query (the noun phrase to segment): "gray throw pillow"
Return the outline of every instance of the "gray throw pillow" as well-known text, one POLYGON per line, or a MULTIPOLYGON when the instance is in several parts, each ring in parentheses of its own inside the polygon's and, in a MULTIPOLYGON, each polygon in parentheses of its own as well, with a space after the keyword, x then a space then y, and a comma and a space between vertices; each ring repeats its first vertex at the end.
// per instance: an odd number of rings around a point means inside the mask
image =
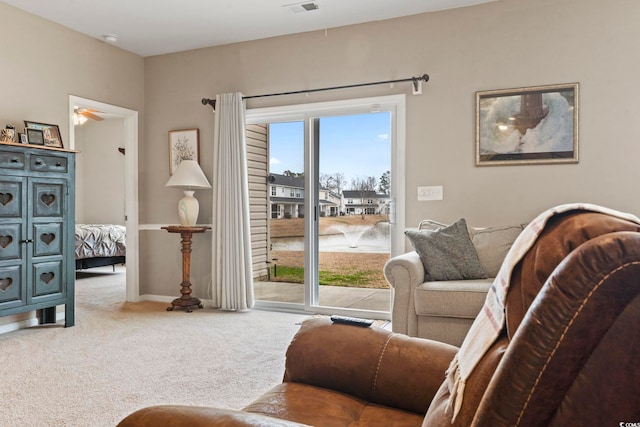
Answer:
POLYGON ((481 279, 488 278, 481 265, 475 249, 471 241, 465 220, 461 219, 452 225, 435 230, 406 230, 405 234, 409 239, 420 257, 425 269, 425 281, 459 280, 470 279, 481 279))

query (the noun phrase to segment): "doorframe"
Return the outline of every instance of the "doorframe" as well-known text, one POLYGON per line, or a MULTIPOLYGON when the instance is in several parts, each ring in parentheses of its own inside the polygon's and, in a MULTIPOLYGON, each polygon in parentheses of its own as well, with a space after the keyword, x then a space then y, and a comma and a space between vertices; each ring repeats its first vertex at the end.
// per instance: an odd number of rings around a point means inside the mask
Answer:
MULTIPOLYGON (((390 215, 390 222, 394 225, 391 237, 391 257, 404 253, 405 245, 404 231, 405 227, 405 196, 406 178, 404 174, 406 154, 406 94, 393 95, 294 105, 250 109, 246 109, 246 125, 253 124, 293 121, 305 121, 311 113, 320 115, 324 112, 334 112, 338 110, 346 115, 351 114, 361 114, 363 109, 373 112, 386 111, 392 110, 395 116, 391 130, 394 140, 394 148, 391 153, 391 164, 392 168, 391 187, 393 198, 390 215)), ((260 303, 260 307, 290 311, 300 311, 293 307, 299 304, 264 301, 260 303)), ((307 245, 316 244, 308 239, 312 234, 305 220, 305 265, 309 249, 307 245)), ((305 292, 305 300, 301 310, 305 313, 316 299, 305 292)), ((309 135, 305 133, 305 156, 310 155, 306 151, 309 135)), ((305 180, 309 180, 313 173, 305 173, 305 180)), ((309 159, 305 157, 305 167, 308 167, 309 159)), ((314 196, 305 191, 305 198, 314 196)), ((390 300, 393 301, 393 289, 391 288, 390 300)), ((357 313, 349 314, 347 310, 340 310, 349 315, 357 315, 357 313)), ((305 269, 305 280, 308 273, 305 269)), ((317 312, 326 311, 321 308, 317 312)), ((312 172, 312 169, 304 172, 312 172)), ((307 188, 310 183, 306 182, 307 188)))
POLYGON ((125 149, 125 211, 126 245, 127 249, 126 260, 126 302, 139 302, 139 255, 138 232, 139 209, 138 200, 138 111, 133 110, 69 94, 69 149, 75 149, 75 126, 73 121, 74 107, 95 109, 107 114, 124 118, 124 129, 123 138, 125 149))

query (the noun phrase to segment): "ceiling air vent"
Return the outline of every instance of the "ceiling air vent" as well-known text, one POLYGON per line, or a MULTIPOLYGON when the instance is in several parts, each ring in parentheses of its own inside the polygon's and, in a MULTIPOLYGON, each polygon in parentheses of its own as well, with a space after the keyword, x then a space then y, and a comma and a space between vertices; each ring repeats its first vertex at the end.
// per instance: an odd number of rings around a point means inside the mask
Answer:
POLYGON ((310 3, 306 3, 299 5, 307 11, 311 11, 314 10, 319 9, 319 5, 317 3, 311 2, 310 3))
POLYGON ((283 7, 288 7, 291 12, 295 13, 299 13, 308 12, 319 9, 319 7, 318 3, 314 2, 305 2, 303 3, 298 3, 283 5, 283 7))

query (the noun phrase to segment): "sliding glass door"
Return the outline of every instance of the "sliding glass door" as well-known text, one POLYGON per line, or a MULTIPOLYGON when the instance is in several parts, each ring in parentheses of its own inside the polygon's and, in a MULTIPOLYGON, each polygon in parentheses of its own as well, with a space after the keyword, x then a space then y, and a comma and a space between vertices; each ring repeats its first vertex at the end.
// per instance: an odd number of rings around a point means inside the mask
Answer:
POLYGON ((262 224, 260 217, 266 217, 266 234, 253 237, 256 300, 259 306, 300 311, 354 315, 384 319, 389 318, 391 292, 381 271, 387 258, 404 250, 403 224, 398 224, 398 210, 403 204, 404 177, 398 173, 404 161, 404 96, 380 98, 246 111, 249 126, 257 125, 266 128, 266 149, 256 153, 253 163, 259 168, 264 165, 265 184, 255 179, 255 193, 266 197, 252 211, 252 223, 262 224))
POLYGON ((386 111, 321 117, 314 120, 318 130, 313 146, 316 147, 318 164, 317 191, 318 231, 318 277, 316 281, 318 293, 318 306, 348 309, 387 312, 390 306, 390 289, 383 275, 383 267, 390 255, 391 224, 389 220, 389 205, 392 197, 390 184, 391 158, 391 112, 386 111))

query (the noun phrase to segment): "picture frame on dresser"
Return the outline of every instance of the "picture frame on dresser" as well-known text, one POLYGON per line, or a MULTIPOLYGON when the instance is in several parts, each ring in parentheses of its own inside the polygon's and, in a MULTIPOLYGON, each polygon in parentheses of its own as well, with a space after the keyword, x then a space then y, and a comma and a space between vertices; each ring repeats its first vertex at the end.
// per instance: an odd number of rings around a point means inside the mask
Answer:
POLYGON ((45 145, 44 134, 43 129, 25 128, 26 142, 33 145, 45 145))
POLYGON ((578 163, 578 133, 579 83, 562 84, 482 91, 476 92, 476 166, 578 163))
POLYGON ((59 126, 54 124, 49 124, 38 122, 24 120, 25 127, 25 131, 28 129, 37 129, 42 130, 44 139, 44 145, 50 147, 60 148, 64 148, 62 138, 60 132, 59 126))
POLYGON ((193 129, 173 130, 169 132, 169 170, 171 176, 175 170, 182 160, 196 160, 199 164, 199 131, 198 127, 193 129))

